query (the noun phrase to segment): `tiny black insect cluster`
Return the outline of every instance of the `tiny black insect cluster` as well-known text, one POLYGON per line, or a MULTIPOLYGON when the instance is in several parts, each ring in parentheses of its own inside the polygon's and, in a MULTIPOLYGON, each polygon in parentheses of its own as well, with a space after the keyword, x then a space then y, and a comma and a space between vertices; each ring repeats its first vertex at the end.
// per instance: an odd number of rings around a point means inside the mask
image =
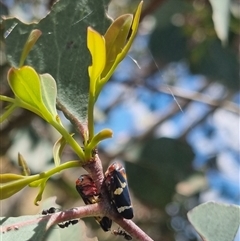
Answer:
POLYGON ((118 230, 113 230, 113 234, 117 236, 122 236, 127 240, 132 240, 132 237, 123 230, 122 231, 119 227, 118 230))
MULTIPOLYGON (((70 224, 73 225, 74 225, 78 223, 78 220, 74 219, 75 220, 70 220, 65 222, 59 223, 58 224, 59 227, 61 228, 65 228, 69 226, 70 224)), ((60 209, 53 207, 50 208, 42 211, 42 215, 46 215, 55 213, 59 211, 60 211, 60 209)))

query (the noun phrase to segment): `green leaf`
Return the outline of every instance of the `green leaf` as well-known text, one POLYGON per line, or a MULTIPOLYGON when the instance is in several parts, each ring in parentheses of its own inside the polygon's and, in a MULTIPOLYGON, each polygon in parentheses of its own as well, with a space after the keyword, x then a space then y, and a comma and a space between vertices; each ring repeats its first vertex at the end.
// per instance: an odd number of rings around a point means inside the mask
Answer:
POLYGON ((47 178, 43 180, 42 181, 39 187, 40 189, 37 196, 36 197, 34 201, 34 203, 37 207, 38 206, 38 202, 42 200, 42 195, 46 186, 46 185, 48 178, 47 178))
POLYGON ((1 183, 5 183, 0 185, 0 200, 5 199, 13 195, 21 190, 32 182, 39 179, 39 177, 38 175, 30 176, 23 176, 7 173, 3 174, 0 174, 0 177, 1 183))
POLYGON ((44 103, 44 104, 48 110, 53 116, 57 116, 56 104, 57 92, 57 88, 56 83, 52 76, 48 74, 43 74, 41 75, 40 76, 41 83, 42 99, 44 103))
MULTIPOLYGON (((110 69, 106 75, 102 77, 100 81, 101 85, 101 88, 98 88, 101 90, 102 87, 109 79, 118 65, 124 58, 127 54, 134 40, 138 30, 138 27, 140 19, 143 2, 142 0, 139 4, 133 19, 131 26, 131 30, 129 31, 128 32, 127 40, 121 52, 117 55, 113 64, 112 64, 110 69)), ((126 35, 130 18, 127 17, 127 21, 123 24, 122 28, 123 32, 123 39, 125 35, 126 35)), ((119 42, 117 40, 116 43, 120 43, 122 40, 120 37, 119 42)), ((99 93, 99 91, 97 94, 98 97, 99 93)))
POLYGON ((212 7, 212 12, 213 10, 212 16, 214 24, 214 27, 217 34, 223 45, 227 45, 226 44, 228 40, 229 27, 230 15, 230 6, 231 0, 220 0, 222 1, 214 0, 209 0, 210 3, 212 7))
POLYGON ((21 179, 25 179, 23 178, 26 176, 20 175, 9 173, 4 173, 6 174, 1 174, 0 177, 0 183, 5 183, 21 179))
POLYGON ((31 66, 25 66, 19 69, 11 68, 8 73, 8 80, 9 84, 15 95, 16 99, 16 104, 19 104, 20 107, 25 108, 37 114, 47 121, 49 122, 56 121, 61 121, 57 118, 57 113, 55 105, 56 103, 56 88, 54 80, 49 74, 44 74, 40 76, 37 73, 31 66))
POLYGON ((28 53, 29 53, 36 42, 41 35, 42 34, 40 30, 36 29, 34 30, 32 30, 26 42, 22 52, 22 55, 21 55, 19 67, 22 67, 24 64, 24 62, 27 57, 28 53))
POLYGON ((116 19, 109 28, 104 36, 106 43, 106 48, 107 54, 106 52, 107 58, 107 62, 103 72, 101 76, 103 78, 108 72, 114 63, 117 56, 123 49, 127 41, 127 37, 128 37, 132 22, 133 18, 133 14, 125 14, 116 19))
POLYGON ((11 88, 19 102, 24 102, 33 107, 40 116, 41 114, 39 111, 39 106, 43 105, 42 104, 41 89, 40 84, 40 80, 38 75, 34 69, 28 66, 25 66, 19 69, 11 68, 8 73, 8 81, 11 88))
MULTIPOLYGON (((91 26, 97 31, 103 35, 110 24, 110 20, 106 16, 106 8, 110 0, 100 0, 96 1, 88 0, 80 0, 76 1, 70 0, 61 0, 54 4, 50 13, 37 24, 35 23, 26 25, 15 18, 5 20, 4 23, 6 29, 10 28, 14 23, 18 23, 6 39, 6 45, 7 57, 11 64, 17 66, 21 55, 21 51, 32 29, 38 29, 43 33, 26 59, 26 63, 34 67, 38 73, 49 73, 57 82, 59 104, 68 111, 80 121, 85 124, 87 120, 87 110, 89 87, 89 81, 88 68, 91 64, 91 59, 89 51, 87 48, 87 27, 91 26)), ((67 113, 68 118, 72 118, 67 113)))
POLYGON ((61 157, 60 159, 63 150, 66 144, 67 143, 65 138, 61 137, 61 138, 57 140, 57 141, 54 145, 53 150, 53 154, 55 166, 59 166, 61 163, 61 157))
POLYGON ((235 205, 230 205, 211 202, 207 202, 196 207, 188 213, 188 218, 189 220, 204 240, 209 241, 233 241, 239 227, 240 223, 240 207, 235 205))

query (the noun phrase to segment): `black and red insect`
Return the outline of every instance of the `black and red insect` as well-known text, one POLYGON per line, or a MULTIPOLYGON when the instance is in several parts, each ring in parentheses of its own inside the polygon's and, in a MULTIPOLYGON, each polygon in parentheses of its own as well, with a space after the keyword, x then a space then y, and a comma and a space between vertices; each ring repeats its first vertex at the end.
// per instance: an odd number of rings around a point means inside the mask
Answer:
MULTIPOLYGON (((100 195, 97 191, 96 185, 95 184, 90 176, 91 175, 85 174, 79 177, 76 182, 76 188, 83 200, 86 205, 96 203, 100 201, 100 195)), ((112 225, 112 220, 107 217, 95 217, 95 219, 100 225, 102 229, 106 232, 110 230, 112 225)))
POLYGON ((127 240, 132 240, 132 237, 123 230, 122 231, 119 227, 118 230, 113 230, 112 233, 117 236, 122 236, 127 240))
POLYGON ((110 165, 105 173, 105 177, 104 182, 107 188, 111 202, 116 208, 118 212, 123 218, 128 219, 132 219, 133 217, 133 208, 132 208, 130 196, 128 187, 126 174, 125 170, 121 164, 117 162, 114 162, 114 163, 110 165))

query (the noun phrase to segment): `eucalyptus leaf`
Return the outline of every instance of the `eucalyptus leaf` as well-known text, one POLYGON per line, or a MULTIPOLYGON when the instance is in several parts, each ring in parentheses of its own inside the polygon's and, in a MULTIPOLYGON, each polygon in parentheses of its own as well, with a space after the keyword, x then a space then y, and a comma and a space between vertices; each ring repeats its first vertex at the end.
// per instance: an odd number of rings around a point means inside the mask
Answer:
POLYGON ((44 240, 44 237, 47 232, 47 225, 48 219, 43 220, 39 221, 39 215, 35 216, 29 216, 11 217, 5 218, 7 217, 3 217, 0 219, 1 229, 1 238, 5 241, 9 241, 16 240, 21 241, 32 240, 37 241, 44 240))
POLYGON ((18 65, 23 47, 32 29, 38 29, 43 33, 26 59, 26 63, 34 67, 38 73, 50 73, 57 82, 58 92, 58 100, 61 106, 83 123, 86 123, 87 117, 87 110, 89 86, 89 81, 88 68, 91 64, 91 58, 87 46, 87 27, 91 26, 103 35, 110 24, 110 20, 106 16, 106 7, 110 0, 100 0, 96 1, 88 0, 61 0, 54 4, 50 13, 43 19, 39 23, 25 24, 14 18, 4 20, 5 29, 9 29, 14 23, 17 24, 13 30, 6 39, 6 50, 8 59, 13 66, 18 65))
POLYGON ((196 207, 188 213, 188 218, 189 220, 204 240, 209 241, 233 241, 238 229, 240 225, 240 207, 236 205, 231 205, 223 204, 212 202, 207 202, 196 207))

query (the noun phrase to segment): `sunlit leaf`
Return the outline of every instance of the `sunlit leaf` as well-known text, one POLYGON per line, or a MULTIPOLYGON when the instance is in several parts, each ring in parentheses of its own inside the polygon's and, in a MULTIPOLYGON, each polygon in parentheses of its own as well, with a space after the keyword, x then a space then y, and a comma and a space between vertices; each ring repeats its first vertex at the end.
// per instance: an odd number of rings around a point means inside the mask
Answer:
MULTIPOLYGON (((127 41, 121 52, 119 53, 115 59, 115 61, 106 75, 101 78, 101 89, 103 85, 107 82, 113 73, 117 66, 123 59, 127 54, 130 48, 137 33, 142 7, 143 2, 140 2, 139 4, 136 12, 133 19, 130 31, 128 31, 129 35, 128 36, 127 41)), ((124 37, 126 33, 127 32, 126 30, 128 27, 128 21, 127 21, 125 26, 124 27, 124 37)), ((99 95, 99 93, 96 94, 99 95)))
POLYGON ((91 53, 92 57, 92 63, 89 67, 88 69, 90 78, 90 91, 94 96, 95 90, 96 82, 105 66, 106 58, 105 40, 104 39, 100 34, 91 28, 89 26, 88 30, 87 39, 87 45, 91 53))
POLYGON ((38 109, 42 104, 41 89, 39 76, 33 68, 29 66, 25 66, 23 67, 18 69, 14 68, 11 68, 8 73, 8 81, 11 88, 17 98, 21 101, 25 102, 30 105, 38 109))

